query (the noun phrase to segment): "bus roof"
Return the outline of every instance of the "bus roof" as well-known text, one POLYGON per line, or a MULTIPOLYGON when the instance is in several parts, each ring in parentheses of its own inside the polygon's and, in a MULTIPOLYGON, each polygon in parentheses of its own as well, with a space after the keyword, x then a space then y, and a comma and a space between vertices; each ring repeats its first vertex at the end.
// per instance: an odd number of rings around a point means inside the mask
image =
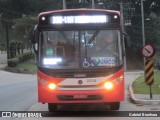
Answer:
POLYGON ((114 13, 120 15, 120 12, 118 11, 113 10, 99 9, 94 9, 80 8, 82 9, 78 8, 80 9, 68 9, 60 10, 56 10, 45 12, 40 13, 39 16, 44 15, 55 13, 64 12, 68 12, 81 11, 86 11, 99 12, 110 12, 114 14, 114 13))

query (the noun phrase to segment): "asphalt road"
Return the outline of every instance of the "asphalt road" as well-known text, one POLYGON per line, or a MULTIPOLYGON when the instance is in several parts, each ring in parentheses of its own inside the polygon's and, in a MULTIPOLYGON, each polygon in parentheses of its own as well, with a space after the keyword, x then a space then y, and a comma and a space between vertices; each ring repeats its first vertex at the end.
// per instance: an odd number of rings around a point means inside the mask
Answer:
POLYGON ((0 111, 24 111, 28 110, 31 106, 37 102, 37 94, 36 79, 36 75, 18 74, 11 73, 3 71, 0 71, 0 111))

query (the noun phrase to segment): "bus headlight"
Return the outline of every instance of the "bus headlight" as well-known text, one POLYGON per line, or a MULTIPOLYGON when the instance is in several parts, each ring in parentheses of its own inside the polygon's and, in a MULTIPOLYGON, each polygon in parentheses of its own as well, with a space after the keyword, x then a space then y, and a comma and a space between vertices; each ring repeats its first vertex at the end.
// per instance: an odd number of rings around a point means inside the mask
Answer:
POLYGON ((40 77, 38 77, 38 82, 44 86, 46 88, 52 90, 56 89, 57 85, 56 87, 56 84, 48 82, 47 80, 43 79, 40 77))
POLYGON ((111 81, 107 81, 103 84, 104 88, 108 90, 112 90, 114 86, 118 85, 122 82, 124 78, 123 79, 123 75, 119 76, 121 77, 118 77, 111 81))
POLYGON ((56 87, 57 86, 53 83, 50 83, 48 86, 49 89, 54 90, 56 87))
POLYGON ((104 84, 104 88, 108 90, 114 89, 113 88, 114 86, 112 82, 105 82, 104 84))

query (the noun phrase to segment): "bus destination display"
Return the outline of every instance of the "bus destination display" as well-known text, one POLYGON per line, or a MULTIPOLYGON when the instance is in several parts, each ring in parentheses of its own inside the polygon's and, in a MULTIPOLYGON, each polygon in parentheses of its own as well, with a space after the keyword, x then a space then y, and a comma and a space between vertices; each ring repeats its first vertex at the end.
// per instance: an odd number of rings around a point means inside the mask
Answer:
POLYGON ((108 21, 108 16, 104 15, 81 15, 83 16, 77 15, 79 16, 52 16, 50 19, 50 23, 53 24, 81 24, 96 23, 107 23, 108 21))

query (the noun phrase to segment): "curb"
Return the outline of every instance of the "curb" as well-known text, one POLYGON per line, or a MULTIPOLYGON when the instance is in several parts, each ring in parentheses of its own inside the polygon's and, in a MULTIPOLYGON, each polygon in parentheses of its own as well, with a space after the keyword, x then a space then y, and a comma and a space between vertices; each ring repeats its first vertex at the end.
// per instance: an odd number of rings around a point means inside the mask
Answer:
POLYGON ((134 81, 132 81, 132 82, 129 86, 129 90, 130 96, 132 101, 137 104, 148 105, 160 105, 160 100, 149 100, 141 99, 137 99, 134 94, 132 87, 132 85, 134 81))

